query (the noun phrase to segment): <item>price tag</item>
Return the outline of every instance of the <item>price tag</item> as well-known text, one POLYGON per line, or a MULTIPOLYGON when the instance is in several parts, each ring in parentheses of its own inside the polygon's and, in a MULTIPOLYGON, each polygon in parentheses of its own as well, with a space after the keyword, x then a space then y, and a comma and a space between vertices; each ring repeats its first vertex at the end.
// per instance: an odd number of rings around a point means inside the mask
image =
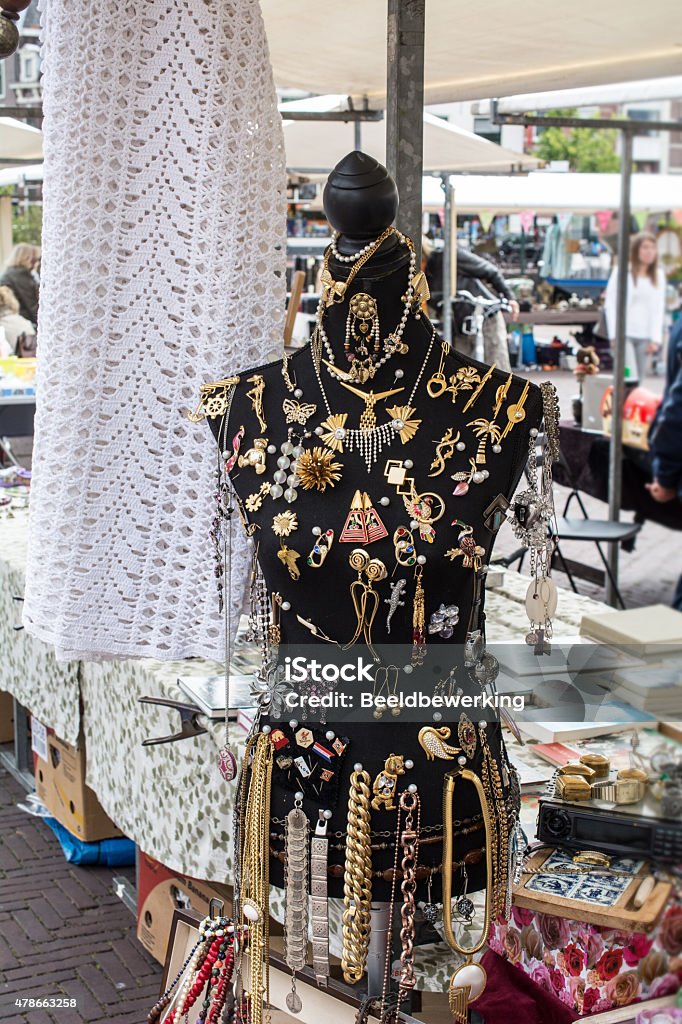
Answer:
POLYGON ((31 717, 31 738, 32 750, 42 761, 48 761, 47 730, 46 726, 34 716, 31 717))

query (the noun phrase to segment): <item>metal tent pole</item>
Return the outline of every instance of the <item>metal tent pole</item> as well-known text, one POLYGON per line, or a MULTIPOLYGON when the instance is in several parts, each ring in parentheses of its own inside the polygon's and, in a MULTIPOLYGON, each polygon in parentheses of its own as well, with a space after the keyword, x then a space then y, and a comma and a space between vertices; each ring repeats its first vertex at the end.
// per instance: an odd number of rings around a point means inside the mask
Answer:
MULTIPOLYGON (((621 191, 619 215, 618 252, 618 271, 615 343, 613 357, 613 383, 611 433, 609 456, 608 496, 609 500, 609 517, 613 522, 620 519, 622 488, 622 424, 625 395, 626 309, 629 273, 628 268, 628 254, 631 210, 630 195, 632 167, 633 133, 625 128, 622 132, 621 191)), ((610 543, 608 551, 609 568, 617 585, 618 578, 619 543, 610 543)), ((609 605, 616 606, 617 596, 611 580, 606 578, 606 598, 609 605)))
POLYGON ((388 0, 387 37, 387 75, 386 142, 387 166, 396 183, 400 198, 397 227, 413 239, 417 252, 417 269, 420 265, 422 201, 424 72, 425 0, 388 0))
POLYGON ((449 175, 442 175, 441 184, 444 192, 443 257, 443 263, 442 267, 443 279, 442 287, 443 291, 442 300, 443 304, 442 323, 441 327, 444 340, 451 344, 452 340, 452 252, 453 212, 453 190, 450 184, 449 175))

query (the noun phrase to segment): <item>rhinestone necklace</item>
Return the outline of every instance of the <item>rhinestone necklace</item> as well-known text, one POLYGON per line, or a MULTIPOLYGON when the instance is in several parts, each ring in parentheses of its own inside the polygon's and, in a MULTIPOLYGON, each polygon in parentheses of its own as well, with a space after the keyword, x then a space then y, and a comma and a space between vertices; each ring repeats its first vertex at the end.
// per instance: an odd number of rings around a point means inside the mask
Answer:
POLYGON ((413 386, 406 406, 395 406, 389 410, 390 420, 382 424, 378 424, 370 428, 346 428, 347 413, 333 413, 325 389, 321 372, 321 354, 313 344, 310 348, 312 361, 320 390, 328 415, 326 420, 315 429, 315 434, 321 437, 324 443, 334 451, 343 452, 345 446, 350 451, 356 450, 360 452, 369 473, 384 449, 391 444, 396 435, 400 435, 404 444, 413 437, 420 421, 415 421, 417 426, 410 426, 410 418, 415 409, 412 404, 432 351, 436 332, 434 327, 425 356, 413 386))

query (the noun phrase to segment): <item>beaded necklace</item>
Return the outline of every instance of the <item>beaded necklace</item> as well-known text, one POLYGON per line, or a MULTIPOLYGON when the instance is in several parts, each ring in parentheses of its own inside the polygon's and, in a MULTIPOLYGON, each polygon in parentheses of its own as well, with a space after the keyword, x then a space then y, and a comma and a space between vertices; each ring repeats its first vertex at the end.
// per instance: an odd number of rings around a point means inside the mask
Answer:
MULTIPOLYGON (((415 288, 416 253, 411 239, 394 229, 388 229, 380 238, 381 243, 388 233, 395 233, 400 243, 407 246, 410 251, 407 288, 403 298, 403 312, 397 326, 383 341, 384 354, 377 360, 371 359, 361 361, 369 379, 373 378, 379 368, 383 365, 397 352, 405 353, 406 349, 402 339, 414 301, 415 288)), ((327 368, 330 375, 335 375, 331 367, 335 367, 335 354, 324 327, 324 313, 328 303, 324 291, 319 300, 316 318, 315 335, 320 339, 327 353, 330 366, 327 368)), ((342 261, 355 263, 346 281, 338 284, 343 284, 343 294, 360 269, 379 248, 376 241, 351 258, 341 257, 342 261)), ((337 256, 336 248, 333 242, 325 255, 323 280, 332 281, 328 266, 330 249, 337 256)), ((359 379, 352 368, 345 376, 349 380, 359 379)), ((344 372, 337 370, 337 374, 344 372)))

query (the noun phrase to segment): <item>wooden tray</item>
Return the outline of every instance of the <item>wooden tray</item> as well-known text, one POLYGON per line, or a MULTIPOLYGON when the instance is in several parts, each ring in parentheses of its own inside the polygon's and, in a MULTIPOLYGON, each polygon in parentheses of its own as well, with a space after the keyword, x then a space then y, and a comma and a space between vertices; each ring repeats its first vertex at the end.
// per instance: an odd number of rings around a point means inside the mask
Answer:
POLYGON ((517 906, 539 912, 592 924, 631 931, 648 932, 655 927, 673 890, 671 883, 659 881, 655 886, 642 908, 634 909, 632 901, 641 883, 650 872, 645 863, 615 904, 610 907, 597 906, 588 902, 526 890, 525 886, 533 876, 530 871, 541 867, 554 851, 550 849, 542 849, 532 856, 528 864, 529 871, 524 874, 519 885, 513 887, 513 903, 517 906))

